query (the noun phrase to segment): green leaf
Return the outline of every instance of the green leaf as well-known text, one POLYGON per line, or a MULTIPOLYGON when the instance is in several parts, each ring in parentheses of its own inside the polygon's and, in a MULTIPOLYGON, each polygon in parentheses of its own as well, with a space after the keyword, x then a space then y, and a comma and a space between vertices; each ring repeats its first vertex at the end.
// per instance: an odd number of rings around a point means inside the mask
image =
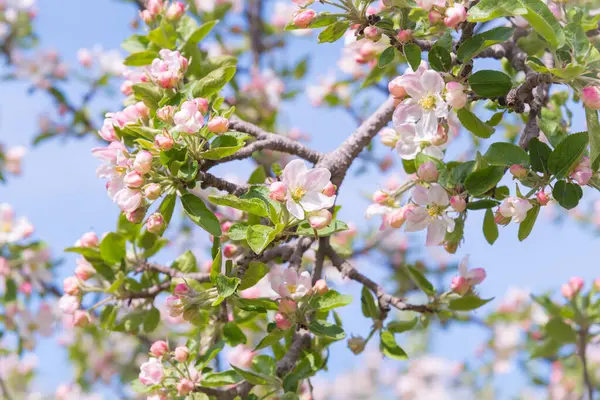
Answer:
POLYGON ((509 167, 516 164, 525 166, 529 165, 529 155, 520 147, 510 143, 502 142, 498 142, 492 144, 485 153, 484 157, 489 164, 495 166, 504 166, 509 167))
POLYGON ((143 328, 144 332, 149 333, 153 332, 158 326, 160 322, 160 311, 156 307, 152 307, 146 314, 143 323, 143 328))
POLYGON ((199 42, 205 37, 209 34, 218 21, 214 20, 215 21, 209 21, 205 23, 198 28, 191 34, 185 40, 184 44, 179 48, 183 49, 190 49, 196 47, 199 42))
POLYGON ((160 48, 173 49, 175 48, 177 36, 174 27, 165 19, 163 19, 158 27, 148 33, 148 39, 155 44, 160 48))
POLYGON ((444 48, 440 46, 435 46, 428 52, 428 60, 430 64, 432 69, 436 71, 443 72, 449 71, 451 67, 452 63, 452 59, 449 51, 444 48))
POLYGON ((372 293, 366 286, 363 286, 361 293, 361 309, 363 314, 366 318, 377 319, 379 318, 380 314, 379 308, 376 303, 372 293))
POLYGON ((222 273, 222 251, 220 247, 219 248, 211 264, 210 279, 212 282, 216 282, 217 277, 222 273))
POLYGON ((248 226, 246 223, 242 223, 238 222, 233 224, 227 232, 227 236, 232 240, 238 241, 245 240, 246 238, 248 226))
POLYGON ((482 199, 484 200, 472 201, 467 203, 467 209, 472 210, 478 210, 489 209, 499 205, 500 203, 497 201, 489 199, 482 199))
MULTIPOLYGON (((322 237, 329 236, 334 233, 344 231, 348 229, 347 224, 342 221, 338 220, 333 220, 327 227, 317 230, 318 237, 322 237)), ((296 234, 304 236, 314 236, 314 231, 308 222, 302 222, 298 227, 296 234)))
POLYGON ((149 42, 148 38, 146 36, 134 34, 121 43, 121 47, 125 50, 130 53, 136 53, 146 51, 148 46, 149 42))
POLYGON ((588 132, 581 132, 579 133, 571 134, 558 144, 554 150, 550 155, 548 161, 548 168, 551 173, 555 175, 557 179, 561 179, 567 176, 573 166, 578 163, 588 144, 588 132))
POLYGON ((255 385, 267 385, 280 386, 280 381, 275 377, 270 376, 262 374, 249 370, 244 370, 233 365, 231 365, 232 369, 236 371, 240 376, 249 382, 255 385))
POLYGON ((221 352, 224 347, 225 343, 223 340, 221 340, 215 344, 208 349, 205 353, 201 355, 197 363, 196 362, 196 366, 200 371, 221 352))
POLYGON ((181 199, 182 205, 186 214, 194 223, 204 229, 213 236, 218 237, 222 235, 221 229, 219 221, 212 211, 208 209, 202 200, 195 195, 187 193, 182 196, 181 199))
POLYGON ((248 184, 254 185, 259 184, 263 184, 265 181, 267 177, 265 170, 265 168, 261 165, 259 165, 253 172, 250 177, 248 181, 248 184))
POLYGON ((349 26, 349 22, 345 21, 338 21, 330 25, 319 34, 318 39, 318 43, 325 43, 327 42, 332 43, 336 41, 342 37, 347 30, 349 26))
POLYGON ((574 52, 577 61, 582 63, 584 62, 590 48, 590 42, 583 28, 580 23, 576 22, 571 22, 565 26, 564 31, 567 44, 571 47, 574 52))
POLYGON ((278 310, 278 304, 274 301, 269 299, 263 298, 250 299, 240 298, 236 298, 235 302, 238 307, 243 310, 252 312, 265 313, 269 310, 274 311, 278 310))
POLYGON ((565 42, 565 36, 561 25, 545 3, 540 0, 521 0, 528 12, 522 15, 522 17, 527 20, 533 29, 543 37, 550 45, 555 50, 561 47, 565 42))
POLYGON ((116 276, 116 278, 112 284, 106 289, 105 290, 106 293, 115 293, 122 286, 125 281, 126 276, 122 273, 124 272, 119 271, 116 276))
POLYGON ((522 241, 528 237, 532 230, 538 216, 540 210, 540 206, 535 206, 530 209, 527 213, 525 220, 520 223, 518 233, 518 237, 519 241, 522 241))
POLYGON ((479 196, 483 195, 497 185, 505 174, 505 168, 497 166, 490 166, 475 171, 468 175, 465 181, 465 187, 470 194, 474 196, 479 196))
POLYGON ((571 209, 577 206, 579 202, 583 195, 583 190, 579 185, 572 183, 568 183, 562 180, 555 183, 552 193, 553 197, 557 200, 562 207, 566 209, 571 209))
POLYGON ((128 56, 124 61, 124 65, 129 66, 143 66, 151 64, 154 59, 158 57, 158 53, 155 51, 143 51, 135 53, 128 56))
POLYGON ((409 275, 415 284, 422 290, 427 294, 431 296, 435 295, 435 290, 433 286, 425 276, 418 270, 411 266, 407 266, 409 275))
POLYGON ((110 264, 116 264, 121 262, 125 258, 126 252, 126 241, 124 236, 118 233, 110 232, 104 238, 100 244, 100 254, 103 260, 110 264))
POLYGON ((474 114, 465 108, 463 108, 457 111, 457 115, 462 125, 468 130, 477 136, 481 138, 488 138, 495 132, 495 128, 486 124, 482 121, 474 114))
POLYGON ((386 48, 381 54, 378 61, 378 67, 380 68, 384 68, 390 64, 394 61, 396 51, 394 47, 390 46, 390 47, 386 48))
POLYGON ((335 340, 339 340, 343 339, 347 336, 344 331, 340 326, 330 323, 326 321, 321 321, 315 320, 310 323, 308 327, 311 332, 318 336, 328 337, 335 340))
POLYGON ((223 328, 223 336, 226 342, 230 346, 235 346, 239 344, 246 344, 247 340, 247 337, 239 327, 238 325, 232 322, 227 322, 223 328))
POLYGON ((393 334, 387 331, 382 331, 380 335, 381 341, 381 347, 384 355, 390 358, 398 360, 404 360, 408 358, 408 357, 404 350, 397 344, 393 334))
POLYGON ((261 340, 253 351, 255 351, 271 346, 276 343, 277 343, 287 334, 286 330, 275 329, 272 331, 261 340))
POLYGON ((527 10, 520 0, 504 0, 500 1, 496 0, 482 0, 468 10, 467 19, 470 22, 483 22, 488 21, 502 17, 516 16, 526 14, 527 10))
POLYGON ((492 210, 488 209, 485 214, 484 219, 483 226, 483 230, 484 236, 487 242, 492 246, 497 239, 499 234, 498 227, 494 219, 494 214, 492 210))
POLYGON ((560 317, 554 317, 548 321, 544 327, 544 331, 546 335, 551 339, 556 341, 560 343, 574 343, 576 339, 576 334, 572 327, 568 324, 560 317))
POLYGON ((250 247, 256 254, 260 254, 274 239, 278 234, 276 230, 272 227, 264 225, 254 225, 248 227, 246 237, 247 242, 250 247))
POLYGON ((483 97, 488 98, 500 97, 506 95, 512 87, 512 82, 510 77, 502 72, 493 70, 481 70, 470 76, 468 80, 472 90, 477 94, 483 97))
POLYGON ((510 27, 503 27, 501 26, 473 36, 465 41, 459 48, 457 52, 457 58, 464 63, 470 60, 487 47, 503 42, 511 38, 514 32, 514 28, 510 27))
POLYGON ((224 134, 219 136, 211 143, 211 147, 210 149, 200 153, 200 157, 211 160, 218 160, 227 157, 236 153, 240 149, 244 146, 245 142, 243 139, 232 135, 233 134, 224 134))
POLYGON ((198 270, 196 258, 192 251, 188 250, 177 258, 170 267, 176 270, 187 273, 188 272, 193 272, 198 270))
POLYGON ((545 341, 541 345, 537 345, 532 349, 530 351, 530 357, 531 359, 543 357, 546 358, 555 356, 559 350, 562 344, 554 340, 550 339, 545 341))
POLYGON ((16 282, 12 279, 7 279, 5 283, 5 287, 4 300, 7 303, 14 301, 17 297, 17 287, 16 282))
POLYGON ((323 295, 317 296, 313 296, 310 300, 310 307, 315 310, 322 311, 327 311, 331 310, 335 308, 346 306, 352 302, 352 296, 348 295, 343 295, 334 290, 330 290, 323 295))
POLYGON ((269 271, 269 269, 266 264, 258 261, 251 261, 248 267, 245 272, 244 276, 239 287, 239 290, 243 290, 251 287, 257 284, 269 271))
POLYGON ((408 43, 403 46, 404 55, 413 71, 415 71, 419 68, 421 61, 421 50, 419 46, 413 43, 408 43))
POLYGON ((405 321, 392 321, 387 324, 387 330, 394 334, 401 333, 412 330, 416 326, 418 322, 418 317, 413 318, 405 321))
POLYGON ((235 277, 228 277, 224 275, 217 276, 215 284, 220 297, 227 298, 234 294, 236 290, 240 283, 240 279, 235 277))
POLYGON ((153 110, 157 109, 161 100, 165 94, 165 90, 161 88, 154 83, 150 82, 146 82, 144 83, 139 83, 132 86, 133 92, 136 99, 143 101, 146 106, 153 110))
POLYGON ((598 120, 598 114, 597 110, 592 110, 588 108, 585 108, 588 138, 589 138, 590 148, 590 156, 591 164, 593 171, 597 171, 600 166, 600 124, 598 120))
POLYGON ((548 160, 553 150, 546 144, 542 142, 537 138, 532 138, 529 142, 528 146, 531 164, 532 169, 538 172, 545 173, 548 171, 548 160))
POLYGON ((259 199, 254 198, 250 199, 242 199, 232 194, 228 194, 223 196, 209 196, 208 199, 213 203, 218 205, 230 207, 263 217, 269 217, 269 212, 265 203, 259 199))
POLYGON ((450 301, 448 305, 449 309, 456 311, 470 311, 481 307, 491 301, 494 298, 486 299, 481 299, 480 297, 473 295, 466 295, 462 297, 457 299, 455 299, 450 301))
POLYGON ((236 372, 232 370, 221 372, 210 372, 206 374, 203 374, 201 382, 201 387, 216 387, 230 385, 240 382, 243 379, 236 372))
POLYGON ((203 78, 197 81, 191 86, 190 90, 192 97, 208 97, 220 91, 234 76, 236 72, 236 66, 229 66, 227 67, 219 68, 211 72, 203 78))

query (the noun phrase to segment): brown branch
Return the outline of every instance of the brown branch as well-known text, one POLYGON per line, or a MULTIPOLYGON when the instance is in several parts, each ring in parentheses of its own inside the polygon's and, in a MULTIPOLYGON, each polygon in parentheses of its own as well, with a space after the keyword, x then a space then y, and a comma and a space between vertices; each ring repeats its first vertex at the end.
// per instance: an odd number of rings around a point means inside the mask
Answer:
POLYGON ((215 176, 207 172, 202 171, 198 171, 197 180, 202 182, 202 187, 211 186, 216 188, 238 196, 246 192, 249 188, 249 186, 245 184, 235 184, 224 179, 215 176))
POLYGON ((579 356, 581 360, 582 364, 582 372, 585 389, 587 392, 587 400, 593 400, 594 386, 591 379, 588 367, 587 356, 586 352, 587 348, 588 328, 585 326, 581 326, 578 332, 578 341, 577 345, 579 356))
POLYGON ((263 4, 263 0, 248 0, 245 14, 248 24, 251 51, 253 56, 253 65, 256 69, 260 67, 260 60, 264 47, 262 40, 263 34, 263 23, 262 18, 263 4))
POLYGON ((315 265, 312 276, 312 280, 313 286, 317 280, 321 279, 322 275, 324 262, 326 255, 326 249, 329 244, 329 237, 321 237, 319 240, 319 246, 317 252, 316 251, 315 265))

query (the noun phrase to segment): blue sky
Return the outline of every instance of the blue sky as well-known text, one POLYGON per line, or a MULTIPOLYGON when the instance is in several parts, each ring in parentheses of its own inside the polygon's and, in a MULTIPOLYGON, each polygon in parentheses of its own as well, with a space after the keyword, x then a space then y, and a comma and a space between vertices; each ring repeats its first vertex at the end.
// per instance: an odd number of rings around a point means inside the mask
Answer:
MULTIPOLYGON (((13 204, 18 214, 28 216, 36 227, 36 236, 49 242, 56 258, 65 258, 59 274, 65 276, 74 270, 73 257, 61 254, 62 249, 69 246, 84 232, 91 230, 101 233, 113 229, 118 213, 117 207, 106 197, 103 182, 95 178, 96 160, 90 155, 90 149, 99 144, 91 138, 79 141, 51 141, 32 149, 25 160, 24 175, 19 178, 11 178, 8 185, 0 188, 0 201, 13 204)), ((471 254, 471 265, 485 267, 489 276, 480 289, 482 296, 500 298, 510 286, 526 287, 534 291, 556 288, 573 275, 579 275, 589 281, 598 275, 597 262, 590 251, 598 243, 596 235, 570 222, 557 226, 541 218, 528 239, 521 244, 518 239, 515 225, 500 229, 500 237, 494 246, 488 245, 481 233, 483 212, 470 214, 466 229, 465 242, 453 258, 457 260, 466 254, 471 254)), ((69 64, 76 66, 76 53, 79 48, 100 44, 106 49, 118 48, 121 41, 131 34, 129 23, 136 14, 134 7, 114 1, 38 0, 40 12, 36 22, 36 29, 41 38, 40 49, 56 48, 69 64)), ((28 95, 24 84, 3 82, 0 104, 0 141, 8 145, 29 144, 37 131, 37 115, 51 109, 49 98, 43 93, 28 95)), ((330 111, 312 108, 302 94, 283 108, 282 120, 286 127, 297 127, 311 135, 314 147, 322 151, 334 149, 355 127, 353 120, 342 110, 330 111)), ((358 177, 350 173, 340 192, 341 218, 365 225, 362 215, 368 203, 358 194, 371 192, 384 184, 386 177, 401 170, 397 164, 385 177, 370 167, 369 172, 358 177)), ((459 360, 469 357, 486 336, 479 330, 459 327, 436 333, 434 349, 436 354, 459 360)), ((70 380, 70 371, 66 362, 66 355, 50 339, 41 343, 38 387, 44 391, 53 391, 58 382, 70 380)), ((292 40, 299 57, 309 53, 314 54, 308 80, 314 80, 330 71, 339 54, 339 44, 315 45, 316 37, 292 40)), ((363 317, 356 318, 357 306, 351 306, 342 312, 349 333, 367 335, 369 327, 363 317)), ((335 347, 330 374, 335 374, 358 360, 339 343, 335 347)), ((499 380, 501 399, 513 394, 521 381, 513 374, 499 380)), ((378 279, 386 276, 374 258, 360 262, 361 271, 378 279)), ((115 97, 110 101, 96 103, 99 109, 115 109, 120 105, 115 97)), ((232 171, 244 176, 248 170, 242 162, 231 166, 232 171)), ((578 111, 574 132, 584 130, 582 114, 578 111)), ((358 295, 358 286, 351 284, 348 291, 358 295)), ((77 94, 79 89, 70 87, 70 93, 77 94)), ((412 243, 423 243, 414 236, 412 243)), ((496 300, 487 307, 492 310, 496 300)), ((423 250, 424 257, 431 254, 423 250)))

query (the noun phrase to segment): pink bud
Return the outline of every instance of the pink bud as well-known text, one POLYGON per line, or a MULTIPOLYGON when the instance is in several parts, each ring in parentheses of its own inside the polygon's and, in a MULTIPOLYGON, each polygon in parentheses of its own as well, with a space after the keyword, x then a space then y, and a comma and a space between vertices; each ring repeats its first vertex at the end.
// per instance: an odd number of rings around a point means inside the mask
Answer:
POLYGON ((329 291, 328 285, 324 279, 320 279, 315 282, 315 283, 312 289, 314 293, 316 293, 320 295, 323 295, 329 291))
POLYGON ((310 213, 308 219, 310 226, 314 229, 321 229, 327 227, 331 223, 332 219, 332 215, 329 211, 324 209, 310 213))
POLYGON ((154 143, 157 148, 161 150, 166 151, 172 148, 174 144, 174 141, 171 135, 167 134, 159 134, 155 136, 154 143))
POLYGON ((430 24, 434 25, 439 23, 442 21, 442 17, 443 18, 441 13, 435 10, 434 10, 430 12, 428 16, 430 24))
POLYGON ((282 313, 278 312, 275 316, 276 327, 282 330, 286 330, 291 328, 292 324, 282 313))
POLYGON ((158 358, 161 357, 169 351, 169 349, 168 345, 165 341, 159 340, 160 341, 156 341, 151 345, 150 352, 152 355, 158 358))
POLYGON ((600 278, 596 278, 593 283, 594 288, 596 291, 600 291, 600 278))
POLYGON ((484 281, 487 275, 485 269, 481 268, 474 268, 469 271, 469 276, 468 283, 472 286, 479 284, 484 281))
POLYGON ((151 170, 153 157, 149 151, 143 150, 136 155, 133 165, 133 169, 134 169, 142 174, 146 174, 151 170))
POLYGON ((444 20, 444 24, 448 27, 452 28, 456 28, 461 22, 466 21, 467 14, 466 10, 464 6, 460 4, 455 4, 453 7, 447 8, 445 13, 446 17, 444 20))
POLYGON ((171 4, 167 10, 166 15, 166 19, 174 21, 178 20, 184 15, 185 11, 185 4, 181 2, 176 2, 172 4, 171 4))
POLYGON ((97 236, 96 233, 92 232, 88 232, 84 234, 83 234, 79 240, 80 246, 83 247, 93 247, 97 246, 99 241, 97 236))
POLYGON ((130 222, 135 224, 140 223, 141 223, 144 218, 146 213, 146 209, 143 207, 141 207, 133 211, 125 213, 126 219, 130 222))
POLYGON ((151 14, 155 15, 161 13, 163 9, 163 1, 161 0, 148 0, 148 3, 146 8, 151 14))
POLYGON ((180 346, 175 349, 175 358, 177 361, 182 363, 186 361, 189 355, 189 349, 185 346, 180 346))
POLYGON ((463 85, 457 82, 452 81, 446 84, 446 88, 447 92, 446 96, 446 100, 449 105, 456 109, 461 109, 467 104, 468 98, 464 90, 465 89, 463 85))
POLYGON ((151 183, 145 187, 144 192, 145 197, 149 200, 155 200, 160 197, 161 193, 161 186, 157 183, 151 183))
POLYGON ((164 226, 164 220, 161 214, 159 213, 155 213, 151 215, 150 215, 146 223, 146 230, 151 233, 158 234, 160 233, 164 226))
POLYGON ((140 17, 146 24, 150 24, 154 20, 154 16, 147 10, 144 10, 140 12, 140 17))
POLYGON ((190 393, 194 390, 195 385, 193 382, 186 378, 182 378, 177 384, 176 386, 177 390, 179 396, 185 396, 190 393))
POLYGON ((406 30, 402 30, 398 33, 397 38, 397 40, 401 43, 406 43, 412 40, 413 34, 412 30, 408 29, 406 30))
POLYGON ((143 119, 148 117, 150 112, 150 109, 146 106, 144 102, 141 101, 135 104, 135 110, 137 114, 138 118, 143 119))
POLYGON ((433 182, 437 181, 438 177, 438 171, 436 166, 433 162, 429 161, 419 166, 417 173, 417 176, 422 180, 426 182, 433 182))
POLYGON ((294 300, 287 298, 282 298, 279 304, 278 308, 279 312, 285 315, 291 315, 295 313, 297 309, 297 304, 294 300))
POLYGON ((390 213, 386 216, 387 221, 391 227, 397 229, 401 227, 405 223, 406 219, 407 212, 408 208, 402 207, 397 209, 396 209, 390 213))
POLYGON ((375 203, 382 204, 387 203, 390 198, 390 195, 386 192, 379 190, 377 190, 373 195, 372 199, 375 203))
POLYGON ((380 30, 375 26, 369 26, 364 29, 364 36, 368 39, 374 42, 376 42, 380 40, 382 36, 382 34, 380 30))
MULTIPOLYGON (((394 148, 395 148, 398 141, 400 137, 396 131, 394 129, 390 128, 383 128, 379 133, 380 140, 383 145, 387 147, 394 148)), ((401 89, 404 90, 404 88, 401 89)))
POLYGON ((219 116, 217 116, 210 120, 207 125, 209 131, 213 133, 220 134, 228 131, 229 126, 229 122, 226 118, 219 116))
POLYGON ((583 89, 581 97, 584 105, 588 108, 594 110, 600 110, 600 87, 594 86, 588 86, 583 89))
POLYGON ((584 282, 582 278, 580 277, 572 277, 569 281, 568 283, 575 293, 578 293, 583 288, 584 284, 584 282))
POLYGON ((226 245, 225 245, 223 249, 223 255, 227 258, 234 258, 237 253, 239 249, 236 245, 230 243, 226 245))
POLYGON ((84 259, 82 258, 78 263, 75 269, 75 276, 80 280, 85 281, 92 277, 95 273, 96 271, 91 264, 84 259))
POLYGON ((358 354, 362 353, 366 345, 366 341, 361 337, 352 337, 348 339, 347 343, 348 347, 353 353, 358 355, 358 354))
POLYGON ((458 212, 463 212, 466 208, 467 205, 465 200, 462 196, 458 195, 453 195, 450 200, 450 204, 453 209, 458 212))
POLYGON ((173 122, 173 117, 176 111, 175 107, 170 105, 167 105, 157 110, 156 113, 157 118, 164 122, 171 123, 173 122))
POLYGON ((195 98, 194 101, 195 102, 197 106, 199 111, 203 114, 206 114, 208 111, 209 104, 206 98, 195 98))
POLYGON ((23 282, 19 287, 18 291, 26 295, 31 295, 33 288, 33 284, 32 286, 31 282, 23 282))
POLYGON ((494 218, 494 220, 496 224, 505 226, 506 225, 511 222, 511 217, 505 217, 502 213, 498 211, 495 215, 494 218))
POLYGON ((81 310, 76 310, 73 315, 73 325, 77 327, 83 327, 87 326, 90 322, 90 316, 88 312, 81 310))
POLYGON ((303 9, 298 12, 293 18, 293 23, 296 27, 301 28, 307 28, 316 16, 316 12, 314 10, 308 9, 303 9))
POLYGON ((407 93, 402 83, 402 77, 397 77, 390 81, 388 85, 388 89, 391 95, 396 98, 404 98, 407 94, 407 93))
POLYGON ((189 288, 187 284, 185 283, 180 283, 176 285, 174 289, 174 294, 180 296, 189 293, 189 288))
POLYGON ((563 284, 561 287, 561 292, 564 297, 569 300, 571 300, 573 297, 575 293, 574 291, 569 284, 563 284))
POLYGON ((143 185, 144 184, 144 180, 141 174, 137 171, 131 171, 125 175, 123 182, 129 187, 133 188, 137 188, 143 185))
POLYGON ((79 62, 83 67, 88 68, 92 66, 92 64, 93 60, 91 52, 87 49, 83 48, 77 52, 77 57, 79 62))
POLYGON ((337 188, 335 185, 330 182, 329 181, 322 191, 323 194, 328 197, 334 196, 336 194, 337 188))
POLYGON ((509 169, 510 172, 515 178, 519 179, 523 179, 527 177, 528 172, 526 168, 521 165, 517 164, 513 164, 509 169))
POLYGON ((536 196, 540 205, 544 206, 545 205, 549 202, 550 198, 548 194, 544 191, 541 191, 537 193, 536 196))
POLYGON ((285 201, 287 189, 285 184, 283 182, 277 181, 272 183, 269 187, 270 194, 269 195, 270 199, 281 202, 285 201))
POLYGON ((466 294, 470 289, 470 287, 467 281, 464 277, 460 276, 456 276, 452 278, 451 285, 451 289, 453 292, 458 294, 462 296, 466 294))
POLYGON ((133 94, 133 82, 129 80, 125 80, 120 86, 120 91, 126 96, 133 94))
POLYGON ((233 222, 229 221, 227 221, 221 224, 221 228, 222 232, 227 233, 230 229, 233 224, 233 222))
POLYGON ((63 282, 63 288, 64 292, 70 295, 74 296, 78 294, 79 292, 79 283, 76 277, 72 276, 65 278, 63 282))

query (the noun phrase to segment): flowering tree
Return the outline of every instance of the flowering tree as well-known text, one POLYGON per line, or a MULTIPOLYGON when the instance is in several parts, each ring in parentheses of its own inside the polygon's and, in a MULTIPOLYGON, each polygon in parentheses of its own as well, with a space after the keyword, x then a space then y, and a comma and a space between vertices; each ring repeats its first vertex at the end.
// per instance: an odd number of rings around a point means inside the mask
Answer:
MULTIPOLYGON (((56 265, 43 243, 29 241, 34 229, 26 219, 16 219, 11 205, 0 204, 0 275, 3 285, 0 327, 17 345, 1 346, 0 391, 7 400, 25 397, 34 371, 20 355, 34 349, 36 335, 52 336, 57 319, 75 371, 73 382, 57 387, 56 399, 83 398, 102 382, 108 385, 116 379, 122 397, 157 399, 381 398, 392 388, 400 398, 491 397, 490 381, 516 359, 533 386, 544 386, 552 399, 593 398, 599 385, 596 342, 600 281, 588 286, 577 276, 561 287, 562 298, 511 291, 494 312, 474 314, 497 294, 476 291, 487 271, 470 267, 466 258, 457 265, 421 261, 397 230, 426 232, 423 244, 454 254, 460 245, 469 248, 463 234, 472 213, 484 213, 482 234, 491 245, 498 239, 501 225, 518 224, 518 240, 525 241, 535 227, 541 209, 552 205, 571 211, 583 200, 583 187, 600 190, 600 152, 599 9, 590 1, 494 0, 449 1, 443 0, 284 0, 268 11, 264 0, 131 1, 140 13, 133 25, 137 32, 122 42, 128 54, 122 61, 118 52, 82 49, 77 55, 83 74, 71 74, 56 52, 30 53, 35 42, 33 1, 0 1, 0 43, 11 79, 27 80, 35 90, 46 92, 56 105, 57 122, 45 117, 34 142, 94 135, 100 143, 91 153, 99 162, 97 173, 120 212, 115 230, 101 235, 88 231, 67 251, 80 257, 60 288, 52 282, 56 265), (280 132, 280 104, 298 94, 288 88, 304 77, 310 60, 276 62, 267 70, 267 59, 290 47, 287 35, 308 35, 322 44, 345 41, 339 66, 343 79, 332 75, 306 91, 314 106, 344 109, 358 125, 331 151, 315 150, 298 131, 280 132), (382 218, 379 230, 362 231, 337 216, 347 194, 340 191, 353 165, 390 167, 390 157, 379 159, 374 149, 376 138, 400 160, 406 177, 372 193, 372 204, 357 213, 382 218), (427 356, 428 332, 452 324, 474 324, 490 334, 478 364, 470 367, 427 356), (321 376, 331 361, 331 346, 341 340, 356 355, 368 349, 386 357, 367 364, 369 378, 349 376, 344 385, 327 385, 321 376), (353 303, 342 283, 353 280, 362 286, 359 302, 366 335, 349 336, 336 309, 353 303), (396 284, 392 287, 359 270, 354 260, 378 252, 396 284), (116 84, 126 98, 99 119, 92 101, 116 84), (87 89, 80 101, 70 99, 63 88, 77 75, 87 89), (156 262, 169 242, 182 250, 171 264, 156 262), (585 116, 587 132, 571 133, 574 106, 585 116), (236 170, 236 180, 217 172, 244 159, 253 170, 236 170), (205 245, 207 262, 197 260, 198 243, 205 245), (464 152, 457 157, 451 150, 462 143, 464 152)), ((24 147, 0 150, 0 180, 19 173, 24 147)))

